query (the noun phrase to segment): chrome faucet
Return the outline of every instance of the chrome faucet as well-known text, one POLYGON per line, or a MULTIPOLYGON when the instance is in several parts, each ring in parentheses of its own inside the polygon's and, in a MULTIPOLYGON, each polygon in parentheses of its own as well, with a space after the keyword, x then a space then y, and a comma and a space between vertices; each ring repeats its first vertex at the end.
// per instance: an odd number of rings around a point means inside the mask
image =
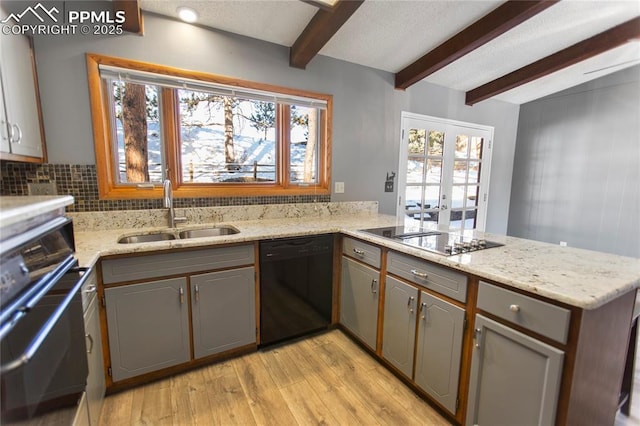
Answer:
POLYGON ((166 179, 163 183, 163 207, 169 209, 168 216, 168 223, 170 228, 174 228, 177 221, 178 222, 186 222, 187 218, 185 217, 176 217, 174 208, 173 204, 173 200, 172 185, 170 180, 166 179))

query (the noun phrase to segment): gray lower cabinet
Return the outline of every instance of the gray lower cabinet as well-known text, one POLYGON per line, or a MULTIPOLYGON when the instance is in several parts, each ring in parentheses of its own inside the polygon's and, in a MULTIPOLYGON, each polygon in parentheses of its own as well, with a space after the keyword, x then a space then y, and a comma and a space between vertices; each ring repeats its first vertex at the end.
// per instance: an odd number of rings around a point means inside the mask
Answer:
POLYGON ((509 426, 514 425, 550 425, 555 424, 556 409, 560 386, 564 353, 560 350, 480 315, 476 315, 475 328, 475 345, 472 357, 471 372, 466 424, 471 425, 509 426))
POLYGON ((256 342, 255 297, 255 275, 253 267, 242 268, 191 276, 190 280, 192 311, 194 358, 198 358, 214 354, 256 342))
POLYGON ((103 356, 102 355, 102 344, 100 326, 100 321, 98 313, 98 299, 94 293, 86 310, 84 315, 88 365, 88 373, 86 389, 86 397, 88 405, 90 424, 98 425, 106 387, 105 382, 103 356))
POLYGON ((186 277, 176 278, 109 288, 105 289, 105 294, 112 374, 113 381, 117 381, 190 361, 189 315, 186 277))
POLYGON ((340 322, 372 349, 376 349, 378 311, 380 271, 364 265, 343 256, 342 259, 340 309, 340 322))
POLYGON ((418 301, 418 289, 389 276, 386 277, 384 308, 383 337, 382 353, 383 357, 408 377, 412 378, 414 357, 416 320, 416 309, 418 301))
POLYGON ((414 382, 450 412, 455 415, 457 406, 459 378, 464 326, 465 311, 461 308, 423 291, 420 300, 415 375, 414 382))

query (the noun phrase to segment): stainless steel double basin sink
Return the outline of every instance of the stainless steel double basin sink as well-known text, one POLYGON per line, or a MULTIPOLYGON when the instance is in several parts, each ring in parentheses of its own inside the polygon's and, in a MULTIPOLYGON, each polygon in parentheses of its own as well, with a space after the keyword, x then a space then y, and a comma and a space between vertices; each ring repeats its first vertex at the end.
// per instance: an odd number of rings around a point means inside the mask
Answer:
POLYGON ((157 232, 136 234, 123 236, 119 238, 118 243, 126 244, 165 241, 180 239, 203 238, 230 235, 236 234, 240 232, 238 229, 230 226, 221 226, 217 227, 211 227, 194 229, 176 230, 175 231, 167 230, 157 232))

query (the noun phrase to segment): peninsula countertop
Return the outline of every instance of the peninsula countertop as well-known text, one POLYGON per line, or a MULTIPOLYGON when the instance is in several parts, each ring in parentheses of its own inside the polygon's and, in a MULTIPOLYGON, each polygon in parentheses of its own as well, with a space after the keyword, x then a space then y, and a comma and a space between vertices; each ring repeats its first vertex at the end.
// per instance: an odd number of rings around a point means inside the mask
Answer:
POLYGON ((640 259, 632 258, 494 234, 477 233, 478 237, 505 244, 501 247, 451 256, 439 255, 405 245, 401 243, 359 231, 363 229, 396 225, 396 217, 372 213, 360 214, 346 214, 317 217, 262 218, 257 220, 228 221, 185 226, 170 231, 213 226, 232 226, 241 231, 234 235, 127 244, 117 243, 119 238, 127 235, 165 231, 167 227, 134 227, 117 229, 75 232, 77 256, 82 266, 90 266, 103 256, 151 252, 165 250, 247 242, 276 238, 329 233, 340 233, 366 241, 458 270, 580 308, 595 309, 640 286, 640 259))

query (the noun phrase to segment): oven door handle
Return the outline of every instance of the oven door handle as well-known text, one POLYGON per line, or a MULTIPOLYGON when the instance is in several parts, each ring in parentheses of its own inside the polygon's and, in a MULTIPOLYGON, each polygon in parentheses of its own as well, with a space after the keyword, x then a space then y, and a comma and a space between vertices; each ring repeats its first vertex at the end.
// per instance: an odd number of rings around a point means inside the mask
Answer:
POLYGON ((14 360, 0 366, 0 374, 6 374, 26 364, 31 360, 60 318, 71 303, 75 295, 90 276, 89 268, 73 268, 69 271, 76 272, 85 272, 82 276, 73 286, 62 302, 55 310, 35 336, 23 353, 14 360))

